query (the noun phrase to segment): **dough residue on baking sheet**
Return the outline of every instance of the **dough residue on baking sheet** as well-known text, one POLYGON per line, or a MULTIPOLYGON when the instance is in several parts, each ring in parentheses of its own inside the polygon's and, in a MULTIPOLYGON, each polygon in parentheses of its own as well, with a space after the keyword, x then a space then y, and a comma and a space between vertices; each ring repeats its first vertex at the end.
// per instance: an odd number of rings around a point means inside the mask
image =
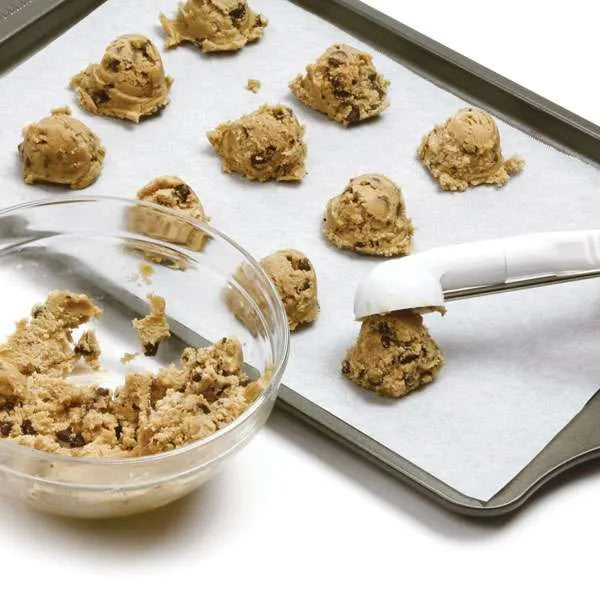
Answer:
POLYGON ((418 151, 419 158, 444 191, 464 191, 470 186, 490 184, 500 187, 506 184, 511 176, 522 170, 525 161, 517 156, 505 160, 502 155, 499 132, 493 117, 484 110, 473 108, 465 108, 460 110, 441 125, 436 125, 423 139, 418 151))
POLYGON ((256 93, 260 90, 261 84, 260 80, 254 79, 248 79, 246 88, 250 91, 254 93, 256 93))
POLYGON ((121 364, 126 364, 134 360, 138 355, 138 353, 124 352, 120 359, 121 364))
POLYGON ((69 107, 53 108, 50 116, 43 118, 39 122, 28 125, 23 131, 23 141, 17 146, 25 183, 47 182, 70 186, 73 189, 82 189, 93 183, 101 172, 105 151, 99 138, 82 122, 72 117, 69 107))
POLYGON ((443 355, 424 324, 422 316, 409 310, 367 317, 362 323, 358 339, 348 351, 342 363, 342 373, 353 382, 386 397, 399 398, 422 386, 432 382, 443 363, 443 355))
POLYGON ((326 50, 315 63, 307 66, 305 75, 298 75, 289 86, 294 95, 303 103, 345 126, 379 115, 389 106, 386 96, 386 90, 390 82, 378 73, 374 66, 371 55, 345 44, 335 44, 326 50))
POLYGON ((327 239, 337 247, 363 254, 383 256, 400 256, 410 253, 413 230, 412 222, 406 214, 404 200, 400 188, 385 176, 377 174, 367 174, 352 179, 341 194, 332 198, 327 204, 324 221, 324 232, 327 239))
POLYGON ((171 48, 185 42, 189 42, 199 47, 206 53, 238 50, 242 48, 248 43, 256 41, 262 37, 268 22, 264 15, 253 13, 246 0, 188 0, 184 3, 180 4, 175 19, 169 19, 161 13, 159 19, 166 36, 166 47, 171 48))
POLYGON ((135 329, 145 356, 156 356, 160 343, 170 337, 170 332, 165 310, 166 308, 166 303, 164 298, 155 294, 149 294, 148 298, 150 305, 150 313, 141 319, 133 319, 132 324, 135 329))
POLYGON ((265 181, 273 180, 284 181, 300 181, 306 173, 305 162, 307 148, 303 140, 304 128, 299 122, 291 109, 282 105, 268 105, 264 104, 259 109, 236 120, 223 123, 207 134, 208 139, 222 160, 222 170, 227 173, 234 172, 252 180, 265 181))
POLYGON ((168 92, 173 80, 165 74, 160 54, 152 42, 145 36, 138 34, 127 34, 117 38, 109 44, 99 64, 92 64, 71 79, 70 85, 76 93, 82 108, 92 113, 128 120, 138 123, 141 119, 162 110, 169 102, 168 92))
POLYGON ((0 347, 0 437, 40 450, 73 456, 126 458, 167 451, 205 437, 230 423, 250 406, 270 381, 271 370, 267 369, 261 378, 251 382, 243 370, 243 356, 240 342, 234 338, 223 338, 211 347, 183 349, 179 363, 161 368, 157 373, 140 372, 127 374, 123 385, 113 390, 95 385, 74 385, 67 378, 79 356, 77 347, 84 357, 91 347, 93 356, 100 355, 97 340, 88 329, 74 345, 70 335, 75 328, 102 313, 86 296, 66 291, 53 291, 45 302, 35 307, 29 320, 19 321, 16 332, 0 347))

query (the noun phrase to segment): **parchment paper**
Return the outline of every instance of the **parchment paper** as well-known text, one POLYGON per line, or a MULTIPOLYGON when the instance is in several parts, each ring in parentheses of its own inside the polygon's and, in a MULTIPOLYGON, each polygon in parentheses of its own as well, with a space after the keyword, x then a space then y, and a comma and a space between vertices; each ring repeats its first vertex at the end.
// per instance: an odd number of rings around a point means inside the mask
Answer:
POLYGON ((175 0, 109 0, 87 18, 0 81, 0 204, 4 206, 61 192, 52 186, 27 186, 21 181, 16 152, 22 126, 47 114, 51 107, 67 104, 102 138, 108 153, 100 180, 83 193, 130 196, 153 176, 177 173, 198 192, 214 225, 230 235, 258 258, 282 247, 295 247, 309 254, 318 274, 321 313, 316 324, 294 335, 284 383, 463 493, 484 500, 490 498, 533 458, 580 409, 600 384, 600 282, 590 281, 452 303, 446 317, 427 315, 427 323, 446 355, 447 363, 436 382, 400 401, 388 401, 362 391, 339 375, 340 360, 360 329, 351 312, 356 282, 376 261, 341 252, 327 245, 319 233, 325 201, 340 191, 351 176, 374 171, 386 174, 402 186, 416 229, 416 249, 499 236, 546 230, 593 228, 600 222, 600 170, 544 145, 505 123, 499 123, 505 155, 517 152, 528 161, 524 171, 500 191, 484 187, 461 194, 442 193, 414 157, 421 135, 465 104, 381 54, 374 52, 376 67, 391 80, 389 109, 377 120, 347 130, 296 102, 287 90, 287 83, 331 43, 346 42, 365 49, 365 44, 285 0, 252 0, 252 5, 271 19, 264 40, 233 55, 206 56, 190 46, 163 53, 167 72, 174 77, 171 104, 160 116, 135 125, 88 115, 75 106, 73 94, 67 89, 68 78, 92 61, 98 61, 105 46, 117 35, 134 31, 148 35, 162 48, 157 12, 174 12, 175 0), (306 127, 309 173, 300 185, 252 183, 220 172, 220 164, 205 138, 206 130, 254 109, 264 102, 291 104, 306 127), (245 89, 247 78, 258 78, 263 86, 256 96, 245 89))

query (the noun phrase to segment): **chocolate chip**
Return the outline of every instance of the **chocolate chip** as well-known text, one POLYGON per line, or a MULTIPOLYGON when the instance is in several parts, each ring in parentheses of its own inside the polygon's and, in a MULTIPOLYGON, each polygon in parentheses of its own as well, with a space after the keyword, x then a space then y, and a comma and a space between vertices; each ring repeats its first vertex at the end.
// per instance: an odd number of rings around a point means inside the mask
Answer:
POLYGON ((297 287, 297 291, 300 292, 308 290, 310 287, 310 282, 307 278, 303 283, 302 285, 297 287))
POLYGON ((347 98, 351 96, 350 92, 347 91, 340 88, 334 88, 333 91, 333 95, 337 98, 341 100, 347 99, 347 98))
POLYGON ((143 346, 145 356, 154 356, 157 354, 159 346, 159 342, 155 342, 157 343, 148 343, 143 346))
POLYGON ((261 153, 257 153, 251 156, 251 163, 253 167, 259 169, 266 165, 270 161, 274 154, 276 149, 274 146, 270 145, 261 153))
POLYGON ((203 403, 199 405, 200 409, 205 413, 203 414, 210 414, 211 410, 209 406, 208 405, 203 403))
POLYGON ((0 436, 3 437, 7 437, 10 435, 12 428, 12 423, 7 421, 0 421, 0 436))
POLYGON ((150 45, 151 44, 147 43, 141 48, 141 51, 144 57, 150 61, 153 61, 153 59, 149 52, 150 45))
POLYGON ((234 20, 238 20, 244 17, 246 13, 246 8, 244 4, 239 4, 238 7, 237 7, 228 13, 230 17, 234 20))
POLYGON ((123 429, 121 424, 117 424, 114 430, 117 440, 121 440, 122 430, 123 429))
POLYGON ((363 248, 365 245, 365 243, 360 241, 358 241, 355 243, 355 247, 358 248, 363 248))
POLYGON ((119 60, 115 58, 111 58, 106 61, 106 68, 111 71, 116 72, 119 70, 121 64, 119 60))
POLYGON ((110 101, 110 96, 106 88, 101 88, 92 94, 92 98, 95 104, 101 104, 110 101))
POLYGON ((368 78, 371 82, 375 82, 376 78, 377 78, 377 74, 375 73, 371 73, 368 77, 368 78))
POLYGON ((21 425, 21 430, 24 436, 25 435, 35 435, 37 432, 33 426, 32 421, 29 419, 24 419, 21 425))
POLYGON ((305 271, 309 271, 311 270, 311 266, 309 261, 308 258, 304 257, 298 261, 296 268, 299 270, 305 271))
POLYGON ((350 371, 350 366, 349 361, 345 360, 342 363, 342 370, 341 368, 342 374, 347 375, 350 371))
POLYGON ((201 372, 195 372, 192 376, 192 381, 196 382, 200 382, 201 381, 203 376, 201 372))
POLYGON ((343 63, 337 59, 329 56, 328 61, 329 66, 333 67, 337 67, 341 65, 343 63))
POLYGON ((68 445, 70 447, 82 447, 87 443, 80 432, 74 432, 71 426, 69 426, 63 430, 57 432, 56 437, 58 441, 68 445))
POLYGON ((381 345, 385 348, 389 348, 392 344, 392 338, 386 335, 382 335, 380 339, 381 341, 381 345))
POLYGON ((355 105, 353 105, 349 113, 346 118, 346 123, 350 124, 358 122, 360 119, 360 113, 359 108, 355 105))
POLYGON ((0 399, 0 410, 10 411, 14 409, 16 405, 16 401, 14 397, 12 397, 8 398, 0 399))
POLYGON ((97 389, 96 387, 95 394, 98 396, 107 396, 110 394, 110 390, 106 389, 108 388, 99 387, 97 389))
POLYGON ((174 189, 175 192, 178 197, 183 200, 187 199, 188 197, 191 193, 191 189, 188 185, 184 184, 178 184, 174 189))
POLYGON ((399 358, 398 361, 401 364, 406 364, 412 362, 418 358, 418 355, 416 354, 407 353, 399 358))
POLYGON ((86 347, 84 343, 80 343, 75 346, 73 350, 75 354, 78 354, 82 356, 92 356, 95 352, 86 347))

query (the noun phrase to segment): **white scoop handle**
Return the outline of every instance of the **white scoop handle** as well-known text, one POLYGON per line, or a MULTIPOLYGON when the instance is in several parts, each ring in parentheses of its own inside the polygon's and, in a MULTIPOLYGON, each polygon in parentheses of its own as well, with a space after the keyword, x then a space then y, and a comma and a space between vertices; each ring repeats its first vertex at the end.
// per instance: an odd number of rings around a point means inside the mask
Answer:
POLYGON ((444 305, 444 292, 466 288, 474 288, 507 283, 518 280, 600 269, 600 230, 539 233, 435 248, 402 258, 389 260, 375 267, 362 281, 355 296, 355 316, 359 319, 369 315, 411 308, 440 307, 444 305))

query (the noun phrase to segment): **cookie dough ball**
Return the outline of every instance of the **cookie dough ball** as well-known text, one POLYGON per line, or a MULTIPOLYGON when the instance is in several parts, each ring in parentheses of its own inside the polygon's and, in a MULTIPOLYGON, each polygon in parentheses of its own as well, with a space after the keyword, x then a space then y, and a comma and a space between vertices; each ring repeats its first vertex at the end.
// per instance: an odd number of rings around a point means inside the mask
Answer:
POLYGON ((82 122, 72 117, 69 107, 54 108, 49 116, 23 129, 23 141, 17 146, 23 170, 24 183, 48 182, 67 185, 74 189, 82 189, 94 182, 101 172, 105 151, 99 138, 82 122))
POLYGON ((327 205, 324 221, 324 232, 329 241, 339 248, 350 250, 363 254, 383 256, 396 256, 408 254, 411 249, 411 240, 413 232, 412 222, 405 213, 405 206, 401 190, 387 177, 377 174, 366 174, 352 179, 341 194, 332 198, 327 205))
POLYGON ((315 272, 308 258, 302 253, 296 250, 289 249, 276 252, 262 259, 260 263, 273 282, 284 305, 288 320, 290 331, 295 331, 298 326, 312 322, 316 319, 319 309, 317 294, 317 284, 315 272))
POLYGON ((291 109, 281 105, 264 105, 254 112, 243 116, 237 120, 223 123, 207 134, 208 139, 222 159, 222 170, 227 173, 235 172, 249 179, 261 181, 275 180, 282 181, 299 181, 306 173, 304 163, 307 149, 303 140, 304 128, 299 122, 291 109))
POLYGON ((205 52, 234 51, 240 49, 250 42, 254 42, 263 36, 264 30, 268 22, 264 16, 253 12, 245 0, 187 0, 186 4, 181 4, 174 19, 170 20, 161 13, 160 21, 166 35, 166 44, 168 48, 176 46, 184 42, 190 42, 199 47, 205 52))
POLYGON ((348 351, 342 365, 342 373, 356 384, 384 396, 399 398, 432 381, 443 364, 442 353, 424 325, 421 315, 411 311, 399 311, 382 315, 369 316, 363 321, 357 341, 348 351))
POLYGON ((469 185, 492 184, 500 187, 507 183, 510 177, 522 169, 524 161, 518 157, 513 157, 505 161, 501 151, 499 132, 493 117, 485 111, 474 108, 466 108, 460 110, 442 125, 438 125, 424 137, 418 151, 419 158, 437 180, 443 190, 454 191, 465 191, 469 185))
POLYGON ((389 82, 376 71, 370 55, 345 44, 336 44, 325 51, 314 64, 308 65, 304 76, 298 75, 289 85, 292 92, 303 103, 345 126, 379 115, 389 104, 386 98, 386 92, 389 82))
POLYGON ((75 91, 82 107, 91 113, 119 118, 135 122, 164 108, 169 102, 168 92, 173 80, 165 74, 160 54, 151 41, 145 36, 138 34, 129 34, 118 37, 107 47, 100 64, 91 64, 83 71, 72 78, 70 84, 75 91))

